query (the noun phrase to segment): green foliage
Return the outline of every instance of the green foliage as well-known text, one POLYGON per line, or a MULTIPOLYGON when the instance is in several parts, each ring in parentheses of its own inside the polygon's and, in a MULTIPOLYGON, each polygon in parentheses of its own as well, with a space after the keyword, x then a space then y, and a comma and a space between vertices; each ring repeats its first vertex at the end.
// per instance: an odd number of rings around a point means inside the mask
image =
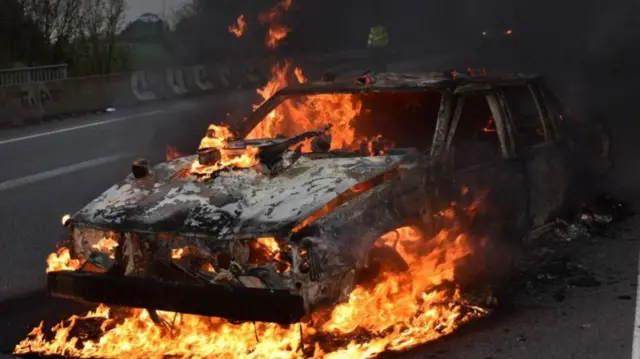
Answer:
POLYGON ((46 64, 42 61, 49 56, 51 49, 44 36, 35 23, 25 16, 22 6, 18 0, 2 0, 0 15, 0 68, 9 68, 19 63, 27 65, 35 65, 46 64))
POLYGON ((126 71, 130 68, 129 46, 118 44, 117 37, 121 30, 125 9, 125 0, 2 0, 0 15, 0 55, 0 68, 10 67, 17 62, 32 66, 48 65, 65 63, 69 65, 69 73, 73 76, 84 76, 126 71))
MULTIPOLYGON (((88 76, 109 73, 119 73, 131 71, 131 55, 133 47, 127 44, 116 44, 113 49, 110 63, 106 63, 98 60, 103 59, 103 56, 97 56, 94 52, 94 48, 85 44, 78 43, 74 50, 75 54, 70 65, 69 72, 69 76, 73 77, 88 76), (105 70, 106 66, 110 68, 110 72, 105 70)), ((103 54, 108 50, 108 45, 101 41, 100 48, 96 51, 103 54)))

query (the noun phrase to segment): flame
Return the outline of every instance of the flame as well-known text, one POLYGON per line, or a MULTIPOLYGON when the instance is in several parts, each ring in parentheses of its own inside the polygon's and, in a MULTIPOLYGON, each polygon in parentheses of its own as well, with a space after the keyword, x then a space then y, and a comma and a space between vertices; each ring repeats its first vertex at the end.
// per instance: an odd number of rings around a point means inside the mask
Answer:
POLYGON ((276 253, 280 251, 280 247, 277 241, 272 237, 261 237, 263 238, 258 238, 256 241, 260 244, 265 247, 272 253, 276 253))
POLYGON ((178 152, 176 148, 172 146, 167 146, 166 151, 166 161, 171 161, 178 158, 182 157, 182 154, 178 152))
POLYGON ((497 130, 495 126, 495 122, 493 117, 490 117, 487 122, 487 123, 483 129, 482 127, 482 131, 485 132, 496 132, 497 130))
POLYGON ((115 249, 118 245, 118 242, 112 239, 113 238, 102 237, 96 244, 92 245, 92 248, 98 251, 103 252, 109 254, 111 258, 115 259, 115 249))
POLYGON ((209 165, 201 164, 198 159, 194 160, 190 169, 191 173, 203 176, 209 176, 213 173, 228 167, 241 168, 250 168, 256 165, 258 162, 256 157, 258 153, 258 148, 249 146, 240 154, 233 150, 226 149, 226 144, 235 137, 231 131, 227 126, 209 125, 207 133, 199 145, 199 150, 206 149, 216 149, 220 151, 220 161, 209 165))
POLYGON ((293 0, 280 0, 276 5, 267 11, 262 13, 258 15, 259 22, 262 24, 271 24, 277 22, 279 22, 283 14, 288 11, 292 4, 293 0))
POLYGON ((185 250, 184 248, 181 248, 177 249, 172 249, 172 259, 181 259, 183 256, 185 252, 185 250))
POLYGON ((265 42, 266 46, 271 49, 274 49, 278 47, 280 42, 287 36, 291 29, 283 25, 273 25, 269 28, 265 42))
POLYGON ((68 222, 71 218, 71 215, 70 214, 67 214, 63 215, 63 216, 61 220, 63 226, 66 226, 68 222))
POLYGON ((468 75, 473 77, 478 76, 485 76, 487 75, 487 71, 486 68, 482 68, 478 69, 468 68, 467 71, 468 75))
POLYGON ((227 141, 232 139, 233 135, 231 131, 228 127, 224 126, 219 126, 212 124, 210 124, 206 136, 202 139, 198 149, 211 148, 215 148, 219 149, 224 147, 227 141))
POLYGON ((205 271, 206 272, 212 273, 216 273, 216 271, 212 264, 208 262, 206 262, 201 266, 201 270, 205 271))
POLYGON ((280 0, 274 7, 258 16, 259 22, 264 25, 270 25, 267 34, 265 41, 266 46, 270 49, 276 49, 281 41, 287 36, 291 29, 281 24, 280 21, 284 13, 289 10, 293 0, 280 0))
MULTIPOLYGON (((354 128, 352 122, 362 109, 362 103, 350 94, 320 94, 306 96, 299 102, 288 100, 282 103, 273 111, 246 136, 247 139, 272 138, 280 134, 291 136, 306 131, 315 130, 329 124, 333 126, 330 131, 332 150, 343 149, 353 149, 357 144, 354 128)), ((286 62, 282 64, 277 64, 272 67, 273 78, 261 89, 256 90, 262 96, 265 101, 280 89, 288 85, 288 76, 291 72, 291 64, 286 62)), ((308 82, 302 69, 298 67, 293 69, 296 80, 300 83, 308 82)), ((306 142, 302 150, 309 151, 311 142, 306 142)))
MULTIPOLYGON (((59 247, 56 251, 48 256, 46 261, 47 265, 46 272, 61 271, 72 271, 80 269, 83 263, 83 261, 76 259, 72 259, 69 247, 59 247)), ((115 249, 119 244, 111 238, 103 237, 97 243, 91 246, 94 250, 106 253, 112 258, 115 259, 115 249)))
POLYGON ((235 24, 230 25, 228 29, 230 33, 237 37, 242 37, 245 32, 247 28, 247 24, 245 20, 244 15, 240 15, 237 19, 235 24))
POLYGON ((50 254, 47 259, 47 265, 46 272, 59 271, 71 271, 79 269, 82 264, 80 260, 76 259, 72 259, 69 248, 61 247, 55 252, 50 254))
MULTIPOLYGON (((373 245, 393 247, 408 266, 409 270, 399 272, 383 271, 373 284, 357 286, 350 295, 348 301, 328 310, 314 313, 308 323, 287 327, 266 323, 232 324, 222 319, 164 312, 158 312, 159 316, 172 326, 170 330, 155 324, 144 310, 130 309, 125 317, 116 321, 110 308, 103 305, 84 316, 73 316, 53 327, 51 335, 45 331, 42 323, 31 331, 26 338, 15 347, 14 354, 42 354, 80 357, 129 358, 201 358, 210 357, 233 358, 238 357, 259 358, 372 358, 384 352, 406 350, 451 333, 462 324, 487 314, 487 310, 468 302, 455 284, 458 266, 477 249, 478 241, 466 233, 454 213, 465 213, 469 216, 474 216, 479 204, 475 203, 459 212, 452 208, 442 211, 442 215, 454 220, 450 228, 444 229, 432 238, 426 238, 417 227, 401 227, 384 235, 373 245), (78 331, 78 327, 86 327, 87 323, 100 324, 99 336, 89 337, 78 331)), ((259 238, 259 242, 274 249, 279 248, 274 238, 259 238)), ((203 270, 213 270, 213 267, 204 265, 203 270)))
POLYGON ((221 150, 222 159, 214 164, 212 165, 207 165, 201 164, 197 159, 193 162, 190 170, 192 174, 195 174, 203 176, 209 176, 214 173, 228 167, 239 168, 251 168, 257 165, 258 163, 257 155, 259 151, 257 147, 247 147, 244 153, 237 155, 232 155, 227 151, 221 150))
POLYGON ((379 134, 371 137, 364 137, 360 139, 360 150, 362 154, 370 156, 374 156, 383 155, 390 149, 395 148, 395 142, 387 140, 381 135, 379 134))

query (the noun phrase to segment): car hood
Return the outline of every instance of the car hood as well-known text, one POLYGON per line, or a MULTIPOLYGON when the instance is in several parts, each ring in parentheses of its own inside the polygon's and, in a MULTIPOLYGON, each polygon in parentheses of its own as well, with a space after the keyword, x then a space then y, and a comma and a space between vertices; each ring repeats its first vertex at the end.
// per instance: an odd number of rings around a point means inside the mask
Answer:
POLYGON ((331 158, 314 159, 303 156, 287 169, 274 176, 267 176, 250 169, 236 169, 221 172, 213 179, 202 181, 188 174, 188 170, 196 156, 189 156, 155 166, 149 176, 143 179, 136 179, 130 174, 123 182, 113 186, 74 215, 70 223, 77 227, 90 227, 121 231, 162 232, 213 236, 221 238, 249 237, 277 233, 284 228, 290 228, 320 210, 330 202, 356 185, 390 171, 401 162, 403 156, 331 158))

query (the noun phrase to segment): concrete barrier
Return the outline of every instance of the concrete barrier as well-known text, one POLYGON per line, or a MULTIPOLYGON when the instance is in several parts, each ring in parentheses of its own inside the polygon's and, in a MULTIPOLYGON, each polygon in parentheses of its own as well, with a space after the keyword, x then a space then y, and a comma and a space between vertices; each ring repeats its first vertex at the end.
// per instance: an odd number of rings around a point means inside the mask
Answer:
POLYGON ((151 92, 156 96, 155 99, 158 100, 170 100, 180 96, 174 92, 173 84, 169 82, 169 77, 166 70, 160 70, 158 71, 145 71, 148 85, 151 92))
MULTIPOLYGON (((171 100, 188 95, 242 89, 253 89, 263 86, 271 77, 271 61, 264 59, 251 59, 231 65, 220 63, 159 71, 138 71, 128 74, 121 74, 29 83, 24 85, 0 86, 0 125, 19 125, 29 121, 99 110, 109 107, 126 107, 157 100, 171 100)), ((298 61, 293 60, 293 64, 302 65, 308 78, 315 79, 326 69, 327 56, 320 60, 306 59, 298 61)), ((241 103, 247 102, 242 98, 241 103)))
POLYGON ((181 67, 180 69, 170 69, 166 70, 167 74, 167 81, 173 91, 176 95, 183 95, 189 92, 186 85, 185 75, 184 71, 181 67))
POLYGON ((188 90, 191 92, 204 91, 202 92, 209 91, 214 89, 214 85, 210 78, 208 69, 203 65, 197 65, 199 66, 194 66, 188 70, 187 83, 188 90))
POLYGON ((215 64, 214 67, 214 71, 216 75, 215 78, 215 84, 217 89, 227 89, 231 87, 231 70, 229 66, 225 64, 215 64))
POLYGON ((144 71, 136 71, 131 74, 131 91, 138 101, 143 102, 154 100, 156 99, 156 94, 150 90, 147 73, 144 71))
POLYGON ((132 94, 128 75, 112 75, 81 78, 77 78, 55 81, 32 83, 21 85, 0 87, 0 125, 19 125, 29 121, 97 110, 113 106, 135 105, 139 100, 132 94))

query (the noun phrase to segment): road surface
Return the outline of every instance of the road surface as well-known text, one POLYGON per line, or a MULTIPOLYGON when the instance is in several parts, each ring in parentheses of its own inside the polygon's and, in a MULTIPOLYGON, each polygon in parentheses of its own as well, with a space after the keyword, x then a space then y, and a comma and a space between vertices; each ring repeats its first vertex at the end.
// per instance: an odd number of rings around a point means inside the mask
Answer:
MULTIPOLYGON (((225 105, 226 96, 211 96, 147 106, 31 127, 0 132, 0 232, 2 256, 0 268, 0 352, 9 357, 14 345, 40 320, 56 321, 85 309, 80 305, 47 297, 44 290, 44 260, 65 233, 60 223, 61 216, 76 210, 127 174, 134 158, 145 157, 155 162, 164 159, 166 145, 176 145, 187 151, 194 151, 207 123, 219 121, 229 109, 225 105)), ((592 288, 569 288, 562 302, 547 294, 534 301, 526 295, 518 296, 513 305, 489 318, 464 328, 449 338, 404 353, 388 355, 402 358, 555 359, 573 358, 614 359, 631 357, 636 299, 640 218, 635 217, 620 225, 622 229, 618 238, 598 238, 577 243, 572 256, 580 259, 596 273, 602 284, 592 288)), ((623 190, 636 205, 640 203, 632 190, 640 177, 637 173, 619 170, 623 190)), ((634 163, 629 156, 626 163, 634 163)))
POLYGON ((178 146, 182 151, 194 153, 209 122, 221 122, 229 108, 225 107, 227 96, 210 96, 201 98, 141 107, 42 125, 0 132, 0 232, 0 251, 6 255, 0 262, 0 300, 15 294, 42 287, 43 279, 44 259, 64 234, 60 221, 60 216, 74 211, 128 174, 132 160, 139 157, 147 158, 153 162, 164 160, 167 145, 178 146))

